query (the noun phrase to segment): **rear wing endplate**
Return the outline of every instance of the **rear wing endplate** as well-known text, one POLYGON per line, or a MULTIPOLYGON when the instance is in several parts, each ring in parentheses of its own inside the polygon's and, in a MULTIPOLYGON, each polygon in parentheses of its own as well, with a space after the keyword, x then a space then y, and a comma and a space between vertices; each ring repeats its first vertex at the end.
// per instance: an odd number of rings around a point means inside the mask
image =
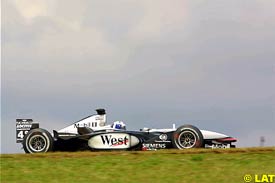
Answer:
POLYGON ((22 143, 23 141, 24 136, 32 129, 37 128, 39 128, 39 123, 34 123, 32 119, 16 119, 16 143, 22 143))

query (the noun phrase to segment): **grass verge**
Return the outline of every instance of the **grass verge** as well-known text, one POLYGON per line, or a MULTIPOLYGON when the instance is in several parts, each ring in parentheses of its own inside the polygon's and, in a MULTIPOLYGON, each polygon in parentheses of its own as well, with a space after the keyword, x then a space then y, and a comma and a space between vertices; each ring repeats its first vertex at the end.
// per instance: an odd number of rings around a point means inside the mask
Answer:
POLYGON ((1 155, 1 182, 62 182, 106 182, 110 183, 121 182, 125 183, 132 182, 174 182, 178 183, 191 182, 244 182, 243 177, 247 174, 253 175, 271 174, 275 174, 275 147, 270 147, 266 148, 247 148, 225 149, 214 149, 166 150, 141 152, 143 151, 122 151, 100 152, 59 152, 39 154, 5 154, 1 155))

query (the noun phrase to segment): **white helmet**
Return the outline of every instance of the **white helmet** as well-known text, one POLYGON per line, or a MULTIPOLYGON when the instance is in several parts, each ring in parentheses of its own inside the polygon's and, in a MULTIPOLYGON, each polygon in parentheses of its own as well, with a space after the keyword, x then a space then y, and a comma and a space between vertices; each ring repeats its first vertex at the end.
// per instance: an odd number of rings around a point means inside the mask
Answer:
POLYGON ((115 129, 119 129, 126 130, 126 125, 121 121, 117 121, 113 122, 114 123, 110 126, 115 129))

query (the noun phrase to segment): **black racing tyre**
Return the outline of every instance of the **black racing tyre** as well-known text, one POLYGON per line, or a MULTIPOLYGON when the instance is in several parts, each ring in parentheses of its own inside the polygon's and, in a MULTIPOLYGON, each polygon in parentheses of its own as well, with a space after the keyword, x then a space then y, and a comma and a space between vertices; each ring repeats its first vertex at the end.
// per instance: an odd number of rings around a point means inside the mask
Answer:
POLYGON ((37 153, 48 152, 53 150, 53 145, 54 141, 52 136, 51 135, 47 130, 39 128, 35 128, 37 129, 33 129, 27 133, 28 134, 24 136, 23 143, 23 148, 26 153, 37 153))
POLYGON ((203 146, 203 136, 201 132, 197 127, 190 125, 184 125, 177 128, 173 135, 172 142, 174 148, 183 149, 195 148, 199 148, 203 146))

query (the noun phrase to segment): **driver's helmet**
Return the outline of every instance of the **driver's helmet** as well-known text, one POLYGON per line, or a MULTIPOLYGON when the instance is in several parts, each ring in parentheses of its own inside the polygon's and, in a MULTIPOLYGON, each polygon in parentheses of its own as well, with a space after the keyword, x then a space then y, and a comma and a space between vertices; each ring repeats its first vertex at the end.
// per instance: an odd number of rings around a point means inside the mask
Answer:
POLYGON ((126 125, 121 121, 117 121, 113 122, 114 123, 110 126, 115 129, 119 129, 126 130, 126 125))

